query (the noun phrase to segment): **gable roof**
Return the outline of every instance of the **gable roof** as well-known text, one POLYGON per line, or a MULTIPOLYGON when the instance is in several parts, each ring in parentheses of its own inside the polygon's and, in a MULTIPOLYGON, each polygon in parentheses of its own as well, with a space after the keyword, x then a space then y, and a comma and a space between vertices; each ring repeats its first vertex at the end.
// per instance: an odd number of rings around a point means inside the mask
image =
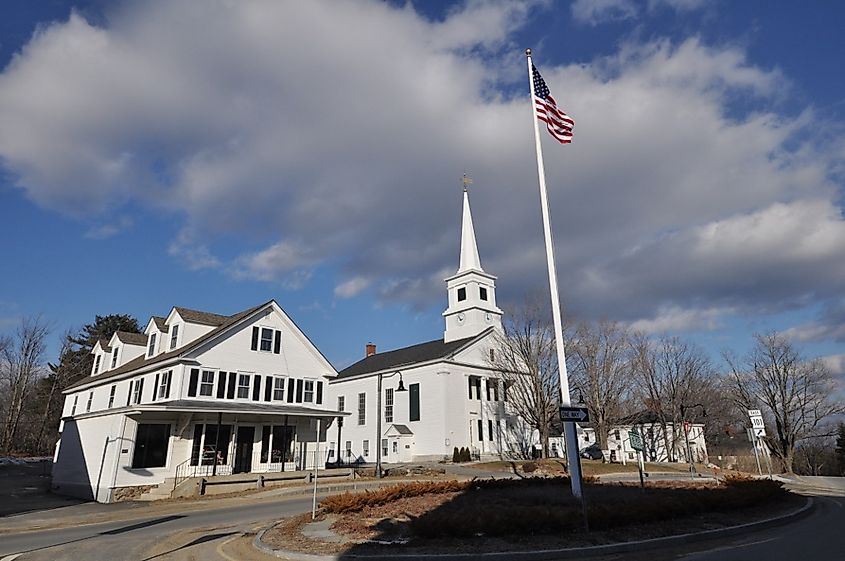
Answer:
MULTIPOLYGON (((242 319, 271 304, 272 300, 260 305, 230 316, 218 316, 226 318, 224 322, 204 335, 177 349, 148 358, 142 355, 115 369, 103 373, 94 377, 86 377, 65 388, 65 393, 73 389, 94 382, 100 382, 140 368, 164 362, 172 358, 177 357, 194 349, 233 325, 242 319)), ((217 314, 207 314, 211 316, 217 316, 217 314)), ((206 312, 198 312, 204 314, 206 312)))
POLYGON ((104 352, 111 352, 111 348, 109 346, 110 339, 102 338, 101 337, 92 349, 92 354, 93 352, 96 347, 98 343, 100 347, 104 352))
POLYGON ((133 333, 121 331, 117 331, 115 334, 122 343, 141 346, 146 346, 147 342, 147 335, 139 333, 133 333))
POLYGON ((453 341, 447 343, 440 339, 390 351, 374 354, 359 361, 339 372, 335 380, 346 378, 409 365, 449 357, 472 341, 483 335, 487 331, 475 336, 453 341))
POLYGON ((173 307, 186 322, 197 323, 216 327, 222 325, 233 316, 227 316, 180 307, 173 307))
POLYGON ((152 319, 155 324, 157 329, 161 332, 166 333, 169 331, 169 326, 166 325, 166 318, 157 316, 152 316, 151 320, 152 319))

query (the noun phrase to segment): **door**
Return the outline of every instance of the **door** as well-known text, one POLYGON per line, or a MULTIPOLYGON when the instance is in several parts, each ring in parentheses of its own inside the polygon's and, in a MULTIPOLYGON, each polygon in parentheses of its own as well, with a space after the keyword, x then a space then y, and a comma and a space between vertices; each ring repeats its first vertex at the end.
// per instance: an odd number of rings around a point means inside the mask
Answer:
POLYGON ((255 435, 255 427, 251 426, 240 426, 237 431, 237 435, 233 473, 240 473, 251 472, 252 464, 253 447, 255 435))

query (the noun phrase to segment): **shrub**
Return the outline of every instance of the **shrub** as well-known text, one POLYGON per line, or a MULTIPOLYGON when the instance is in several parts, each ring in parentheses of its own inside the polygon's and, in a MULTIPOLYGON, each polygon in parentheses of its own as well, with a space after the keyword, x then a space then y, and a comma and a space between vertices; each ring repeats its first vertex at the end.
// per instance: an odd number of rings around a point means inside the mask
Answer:
POLYGON ((461 460, 458 448, 454 447, 452 459, 453 464, 454 463, 459 463, 461 460))
POLYGON ((361 493, 345 493, 328 497, 320 502, 320 508, 329 513, 335 513, 358 512, 369 506, 377 506, 389 503, 403 498, 414 497, 429 494, 438 494, 463 491, 474 482, 459 482, 455 480, 442 482, 418 482, 395 485, 361 493))
POLYGON ((463 462, 469 462, 472 460, 471 455, 469 448, 465 447, 463 447, 461 453, 463 462))
POLYGON ((532 462, 526 462, 522 464, 522 471, 525 473, 532 473, 537 470, 539 466, 536 463, 532 462))

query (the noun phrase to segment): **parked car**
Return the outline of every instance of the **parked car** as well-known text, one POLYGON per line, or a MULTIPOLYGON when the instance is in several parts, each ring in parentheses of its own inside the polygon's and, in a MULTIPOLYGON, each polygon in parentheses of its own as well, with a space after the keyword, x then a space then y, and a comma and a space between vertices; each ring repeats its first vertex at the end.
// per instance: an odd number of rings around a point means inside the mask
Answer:
POLYGON ((603 458, 602 451, 598 445, 594 443, 580 451, 580 456, 585 459, 599 460, 603 458))

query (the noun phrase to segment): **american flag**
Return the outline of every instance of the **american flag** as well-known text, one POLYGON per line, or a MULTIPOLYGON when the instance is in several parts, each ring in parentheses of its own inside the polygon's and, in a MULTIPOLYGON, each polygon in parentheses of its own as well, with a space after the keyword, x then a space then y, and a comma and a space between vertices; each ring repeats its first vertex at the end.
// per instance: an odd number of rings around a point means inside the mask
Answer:
POLYGON ((537 118, 546 124, 549 132, 556 140, 563 144, 572 143, 574 121, 565 113, 558 108, 554 99, 550 93, 549 89, 536 67, 532 63, 532 73, 534 89, 534 102, 537 118))

